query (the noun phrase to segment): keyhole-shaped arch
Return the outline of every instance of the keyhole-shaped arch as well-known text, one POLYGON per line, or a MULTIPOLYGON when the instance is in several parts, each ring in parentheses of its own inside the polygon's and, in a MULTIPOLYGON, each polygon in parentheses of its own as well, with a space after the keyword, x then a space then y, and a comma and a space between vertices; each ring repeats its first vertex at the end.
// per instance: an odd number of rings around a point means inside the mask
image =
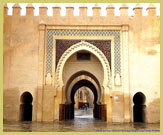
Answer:
POLYGON ((104 74, 103 84, 102 85, 106 87, 106 86, 111 87, 111 78, 110 67, 109 63, 107 59, 103 53, 102 51, 92 44, 89 43, 84 41, 82 41, 78 43, 73 45, 68 49, 67 49, 61 57, 58 63, 56 71, 56 79, 57 83, 61 89, 64 86, 63 81, 62 75, 63 73, 63 69, 66 62, 70 56, 79 51, 84 50, 89 52, 95 55, 99 60, 103 68, 104 74))

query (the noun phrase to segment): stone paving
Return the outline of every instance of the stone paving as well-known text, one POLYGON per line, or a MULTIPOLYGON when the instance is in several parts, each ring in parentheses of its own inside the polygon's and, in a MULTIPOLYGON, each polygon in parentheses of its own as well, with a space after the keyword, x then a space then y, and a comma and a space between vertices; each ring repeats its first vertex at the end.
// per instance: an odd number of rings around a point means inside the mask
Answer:
POLYGON ((145 130, 147 132, 159 132, 160 130, 160 124, 143 124, 139 123, 135 124, 131 123, 121 123, 123 124, 115 123, 107 123, 103 121, 99 120, 93 118, 92 110, 90 109, 86 110, 76 110, 75 113, 75 119, 73 120, 62 121, 46 122, 4 122, 4 127, 3 125, 4 132, 137 132, 137 131, 141 132, 145 130))

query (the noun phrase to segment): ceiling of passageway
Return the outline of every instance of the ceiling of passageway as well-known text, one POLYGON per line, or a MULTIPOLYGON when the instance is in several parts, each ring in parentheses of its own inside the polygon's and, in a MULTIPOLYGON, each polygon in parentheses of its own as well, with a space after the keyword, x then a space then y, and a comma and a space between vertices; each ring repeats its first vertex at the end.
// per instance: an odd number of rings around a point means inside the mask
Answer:
MULTIPOLYGON (((72 81, 79 76, 84 75, 88 76, 94 80, 99 87, 100 87, 100 84, 96 77, 92 74, 86 71, 82 71, 78 72, 71 76, 68 82, 67 83, 66 88, 68 88, 72 81)), ((85 83, 84 81, 83 84, 85 83)))

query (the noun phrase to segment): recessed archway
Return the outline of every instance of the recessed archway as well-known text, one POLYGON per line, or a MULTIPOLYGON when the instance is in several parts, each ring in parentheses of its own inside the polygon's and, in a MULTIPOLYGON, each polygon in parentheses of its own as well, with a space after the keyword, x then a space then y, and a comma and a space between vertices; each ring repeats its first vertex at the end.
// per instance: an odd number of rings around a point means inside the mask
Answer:
MULTIPOLYGON (((78 70, 75 72, 80 72, 81 70, 85 70, 88 72, 92 73, 94 75, 95 73, 98 77, 97 77, 100 82, 101 83, 97 83, 96 79, 95 79, 91 76, 87 75, 93 80, 85 79, 85 80, 90 81, 93 85, 93 81, 95 83, 94 86, 96 88, 98 100, 97 99, 96 101, 97 107, 95 104, 95 110, 96 108, 97 115, 95 114, 93 114, 101 119, 106 120, 108 116, 109 117, 108 121, 111 121, 111 113, 112 107, 110 103, 111 103, 111 99, 105 98, 104 97, 108 96, 110 93, 109 88, 111 88, 111 78, 110 67, 109 63, 107 59, 100 49, 99 49, 95 46, 87 42, 83 41, 73 45, 65 51, 63 55, 61 57, 58 63, 55 76, 57 78, 55 78, 57 82, 56 89, 58 91, 60 91, 61 97, 62 98, 59 98, 61 105, 60 103, 59 112, 59 119, 62 120, 72 117, 69 113, 65 113, 68 112, 72 112, 70 113, 74 115, 74 113, 72 113, 74 106, 70 105, 72 101, 72 99, 70 103, 69 101, 71 93, 71 87, 69 87, 71 83, 71 82, 74 83, 73 81, 70 81, 70 84, 66 81, 72 80, 67 77, 66 79, 62 79, 64 78, 64 68, 69 58, 76 53, 82 51, 88 52, 96 57, 96 58, 101 65, 102 77, 98 74, 98 76, 97 73, 98 69, 95 71, 94 69, 93 72, 89 69, 85 68, 78 70), (105 105, 109 103, 110 105, 110 109, 108 110, 108 106, 105 105), (102 114, 104 114, 103 116, 102 118, 102 114), (108 111, 106 114, 107 109, 108 111), (65 108, 70 108, 68 109, 65 108), (105 94, 104 92, 105 90, 105 94)), ((74 80, 78 77, 71 79, 76 81, 78 80, 74 80)), ((72 69, 71 67, 71 70, 67 70, 70 72, 72 69)), ((84 78, 79 78, 79 80, 80 80, 84 78)), ((72 74, 73 73, 69 74, 72 75, 72 74)), ((83 75, 82 73, 81 76, 83 75)))
POLYGON ((134 95, 133 100, 134 104, 133 108, 134 118, 134 122, 140 122, 145 123, 146 121, 146 107, 145 103, 146 99, 145 95, 141 92, 138 92, 134 95))
MULTIPOLYGON (((98 97, 97 91, 95 87, 90 81, 86 80, 83 79, 83 80, 78 81, 73 87, 71 91, 71 118, 74 118, 74 109, 75 99, 74 99, 76 91, 80 88, 84 86, 87 87, 93 92, 94 96, 94 103, 93 101, 94 104, 94 108, 93 109, 95 113, 96 111, 98 110, 94 110, 97 108, 97 102, 96 104, 98 97)), ((96 118, 96 114, 94 113, 93 115, 95 119, 96 118)))
POLYGON ((20 109, 20 120, 23 121, 32 121, 32 108, 33 108, 32 104, 33 98, 31 94, 32 93, 26 92, 25 92, 21 95, 21 99, 19 100, 21 100, 20 109))
POLYGON ((94 75, 89 72, 83 70, 83 71, 78 72, 71 76, 68 81, 65 88, 65 95, 66 103, 71 103, 71 99, 70 97, 73 86, 80 80, 84 79, 90 81, 95 87, 97 91, 98 99, 97 98, 97 103, 101 103, 102 101, 102 92, 100 84, 98 80, 94 75))
POLYGON ((104 74, 103 83, 101 84, 105 87, 112 87, 110 86, 111 84, 111 78, 110 67, 109 63, 107 59, 100 49, 99 49, 93 45, 87 42, 83 41, 80 42, 76 44, 75 44, 65 51, 63 55, 61 57, 58 63, 56 71, 56 80, 58 84, 58 86, 57 86, 59 89, 63 87, 64 86, 63 79, 63 75, 62 77, 63 71, 63 69, 65 64, 69 57, 73 55, 75 53, 79 51, 83 51, 81 50, 87 51, 95 55, 99 60, 100 61, 103 68, 104 74))
POLYGON ((93 90, 91 90, 87 87, 84 86, 80 88, 76 91, 74 98, 75 104, 75 109, 83 109, 83 106, 86 102, 88 106, 88 108, 93 108, 94 104, 94 95, 92 91, 93 90))

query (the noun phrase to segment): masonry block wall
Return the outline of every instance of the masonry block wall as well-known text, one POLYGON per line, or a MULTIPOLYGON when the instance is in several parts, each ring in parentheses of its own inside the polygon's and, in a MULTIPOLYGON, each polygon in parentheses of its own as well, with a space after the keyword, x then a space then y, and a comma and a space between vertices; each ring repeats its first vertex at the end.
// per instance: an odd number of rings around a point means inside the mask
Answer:
MULTIPOLYGON (((115 28, 118 26, 127 25, 128 27, 128 65, 129 72, 128 76, 129 82, 128 86, 130 91, 130 112, 130 121, 133 121, 133 96, 138 92, 142 92, 145 96, 147 109, 146 111, 147 123, 158 123, 160 120, 160 17, 156 15, 156 9, 151 3, 148 8, 148 16, 142 16, 142 8, 138 5, 134 8, 135 16, 128 16, 128 8, 124 3, 120 9, 120 16, 114 16, 114 8, 111 4, 106 8, 107 12, 107 16, 100 16, 100 7, 97 6, 93 7, 93 16, 86 16, 87 8, 86 6, 79 7, 80 15, 75 17, 73 14, 73 7, 66 7, 66 16, 60 16, 61 7, 53 7, 53 16, 47 16, 47 8, 44 4, 39 7, 39 16, 34 16, 34 7, 29 3, 26 8, 26 16, 21 16, 20 14, 21 8, 18 3, 13 6, 13 15, 11 16, 7 15, 8 9, 6 3, 4 6, 4 16, 3 49, 3 96, 4 103, 3 101, 4 120, 19 121, 19 107, 21 103, 20 96, 27 91, 31 93, 33 97, 33 121, 37 121, 37 113, 38 93, 39 89, 43 87, 44 83, 38 84, 38 70, 40 65, 39 58, 40 39, 40 26, 42 24, 46 26, 50 25, 59 26, 65 26, 69 27, 74 26, 78 26, 80 31, 81 26, 94 27, 100 26, 105 31, 104 27, 109 26, 114 26, 115 28)), ((125 109, 121 104, 124 100, 124 91, 119 92, 119 87, 112 87, 112 97, 117 96, 121 97, 117 100, 113 98, 113 122, 124 122, 123 118, 125 109), (116 107, 118 104, 119 108, 116 107)), ((51 95, 51 98, 54 98, 53 92, 46 95, 51 95)), ((122 55, 124 55, 125 50, 122 50, 122 55)), ((49 105, 45 104, 45 105, 48 109, 49 105)), ((45 38, 46 38, 46 35, 41 35, 45 38)), ((121 60, 124 64, 125 61, 121 60)), ((43 62, 46 59, 42 59, 43 62)), ((50 121, 53 118, 49 118, 50 121)))

